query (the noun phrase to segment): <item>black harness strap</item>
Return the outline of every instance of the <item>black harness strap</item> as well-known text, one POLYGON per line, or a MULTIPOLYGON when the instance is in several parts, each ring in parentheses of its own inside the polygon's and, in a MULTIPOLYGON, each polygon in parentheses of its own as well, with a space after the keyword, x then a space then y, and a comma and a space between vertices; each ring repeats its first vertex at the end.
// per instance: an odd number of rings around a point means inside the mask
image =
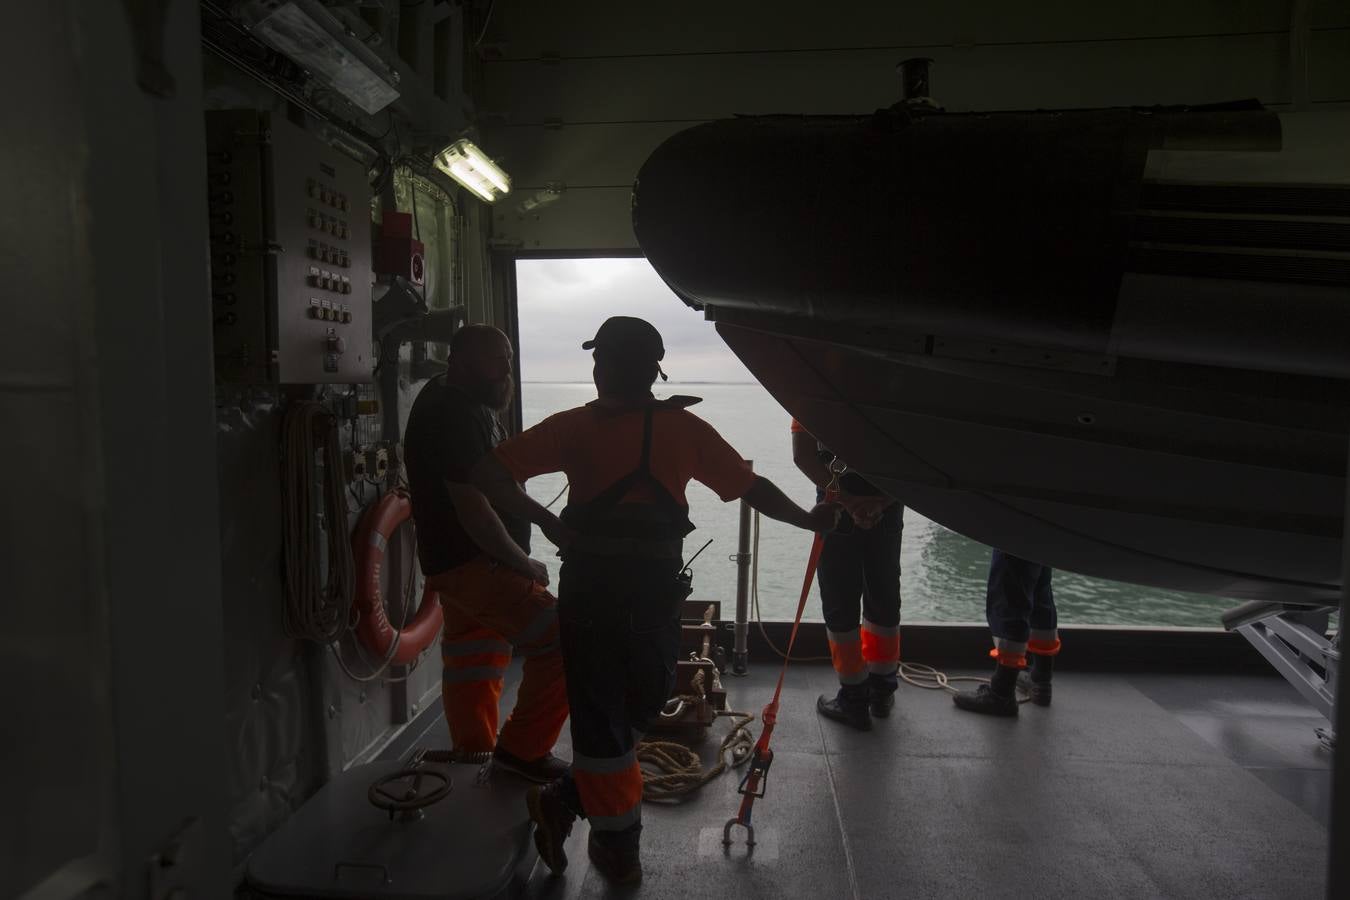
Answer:
POLYGON ((643 434, 640 456, 637 467, 613 483, 589 501, 564 511, 564 520, 585 530, 588 525, 595 525, 608 514, 620 506, 622 501, 633 488, 644 484, 652 490, 656 505, 670 520, 670 525, 679 527, 682 533, 689 531, 687 508, 678 502, 666 487, 651 473, 650 464, 655 406, 644 407, 643 434))

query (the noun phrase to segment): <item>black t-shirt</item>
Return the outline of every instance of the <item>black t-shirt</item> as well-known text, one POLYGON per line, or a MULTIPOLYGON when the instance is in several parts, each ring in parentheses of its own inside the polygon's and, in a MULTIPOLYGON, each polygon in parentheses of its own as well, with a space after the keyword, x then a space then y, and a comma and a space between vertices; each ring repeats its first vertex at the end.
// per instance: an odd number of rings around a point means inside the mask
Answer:
MULTIPOLYGON (((473 466, 507 436, 494 412, 439 376, 426 384, 414 402, 405 433, 404 445, 421 568, 426 575, 438 574, 474 559, 482 552, 464 530, 457 517, 446 482, 467 483, 473 466)), ((507 531, 525 553, 529 554, 530 526, 527 520, 496 510, 507 531)))

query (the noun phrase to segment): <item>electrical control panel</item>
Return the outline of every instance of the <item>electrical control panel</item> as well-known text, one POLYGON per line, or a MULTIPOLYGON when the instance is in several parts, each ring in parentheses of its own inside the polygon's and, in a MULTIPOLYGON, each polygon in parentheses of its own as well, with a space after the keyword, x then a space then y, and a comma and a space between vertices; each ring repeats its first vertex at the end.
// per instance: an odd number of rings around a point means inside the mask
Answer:
POLYGON ((226 382, 302 384, 370 382, 373 371, 369 191, 363 166, 280 116, 249 110, 226 110, 207 113, 209 202, 216 367, 219 379, 226 382))

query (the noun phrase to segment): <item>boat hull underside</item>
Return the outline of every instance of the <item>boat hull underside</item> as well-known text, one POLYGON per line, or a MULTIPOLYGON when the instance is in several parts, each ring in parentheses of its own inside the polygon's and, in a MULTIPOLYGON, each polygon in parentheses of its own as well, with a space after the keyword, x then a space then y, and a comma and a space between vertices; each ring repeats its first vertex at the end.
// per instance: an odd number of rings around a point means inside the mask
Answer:
POLYGON ((880 350, 814 335, 804 320, 801 334, 785 334, 780 324, 765 326, 740 311, 709 311, 725 341, 782 405, 813 433, 829 435, 832 450, 908 507, 972 539, 1060 568, 1094 576, 1166 588, 1248 599, 1334 604, 1339 599, 1341 531, 1345 505, 1346 408, 1337 390, 1302 392, 1295 378, 1253 394, 1245 384, 1203 377, 1205 370, 1141 363, 1137 370, 1123 363, 1106 375, 880 350))

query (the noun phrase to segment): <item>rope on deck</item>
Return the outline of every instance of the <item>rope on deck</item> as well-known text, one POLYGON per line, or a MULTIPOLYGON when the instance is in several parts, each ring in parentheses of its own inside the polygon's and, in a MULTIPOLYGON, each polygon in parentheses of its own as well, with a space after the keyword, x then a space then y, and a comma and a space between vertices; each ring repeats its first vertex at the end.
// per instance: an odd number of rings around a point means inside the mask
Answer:
POLYGON ((637 746, 636 753, 643 775, 643 800, 650 802, 678 802, 720 776, 729 768, 738 768, 750 759, 755 739, 749 726, 757 717, 747 713, 723 710, 718 716, 732 719, 733 726, 719 746, 716 764, 705 770, 698 752, 683 743, 664 740, 643 740, 637 746))

